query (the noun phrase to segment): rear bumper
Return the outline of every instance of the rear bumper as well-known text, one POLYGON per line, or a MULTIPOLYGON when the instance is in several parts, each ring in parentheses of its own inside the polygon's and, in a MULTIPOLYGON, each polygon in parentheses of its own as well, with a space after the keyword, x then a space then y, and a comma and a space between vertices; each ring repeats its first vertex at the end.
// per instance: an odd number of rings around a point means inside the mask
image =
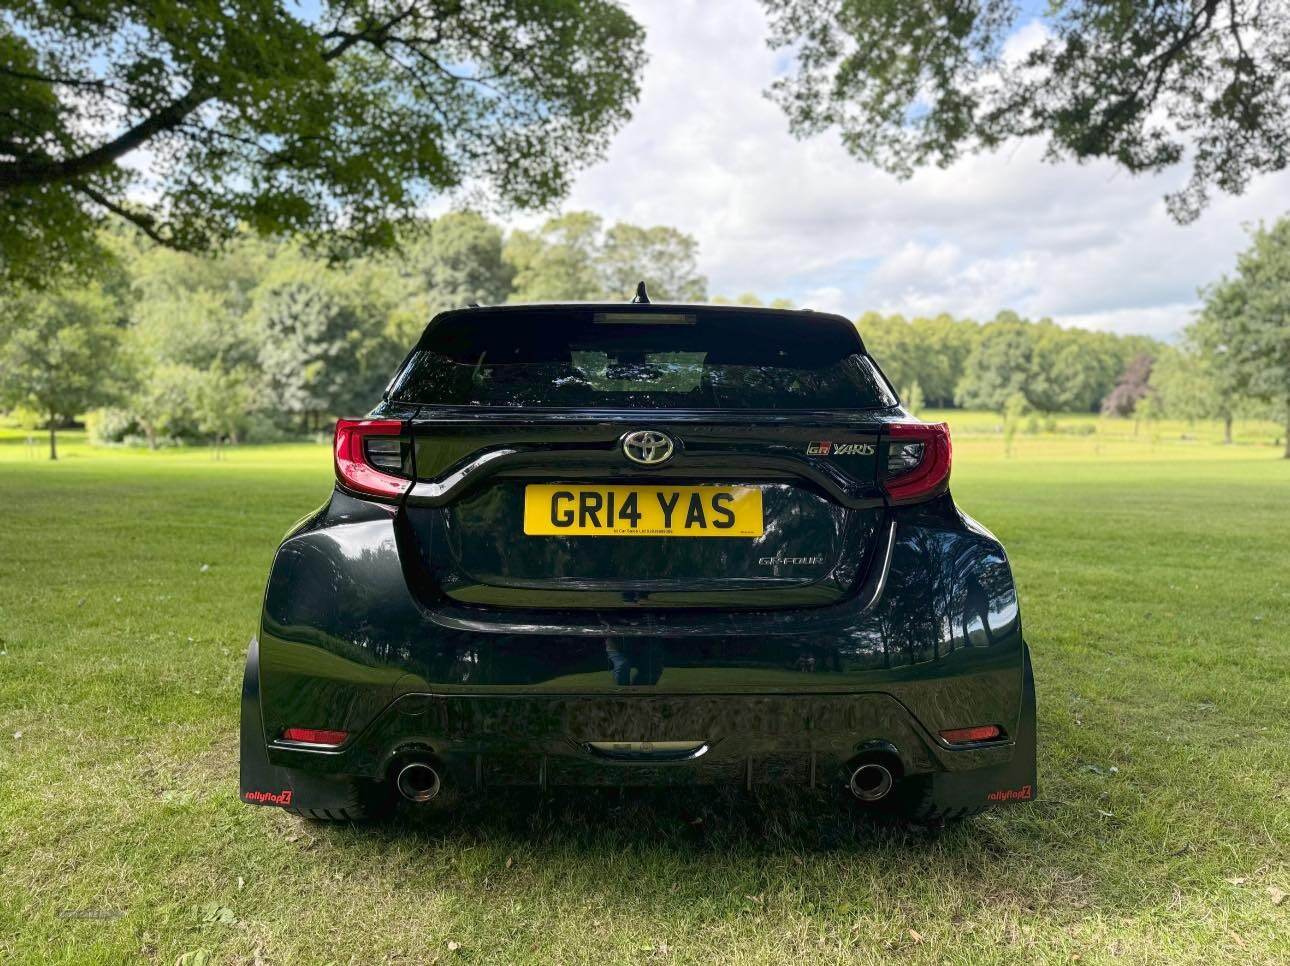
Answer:
POLYGON ((944 813, 1033 799, 1036 793, 1035 690, 1028 651, 1023 649, 1022 701, 1005 742, 962 749, 947 748, 892 694, 877 691, 837 694, 594 695, 584 694, 411 693, 400 696, 338 751, 293 748, 265 740, 259 690, 259 646, 253 640, 248 658, 242 701, 242 799, 251 803, 326 810, 345 798, 353 779, 388 780, 395 763, 414 757, 432 757, 460 787, 583 785, 747 785, 773 783, 820 787, 844 785, 851 761, 876 750, 897 756, 904 776, 929 775, 932 810, 944 813), (693 750, 676 760, 663 761, 640 742, 692 744, 693 750), (595 746, 614 742, 635 743, 629 761, 595 746))
POLYGON ((841 605, 782 611, 676 611, 624 608, 612 611, 470 609, 418 595, 401 553, 392 508, 339 498, 287 538, 276 557, 265 596, 259 643, 252 646, 243 693, 243 799, 323 809, 326 796, 357 779, 384 780, 400 755, 431 754, 463 785, 783 783, 826 785, 839 781, 847 763, 872 746, 889 747, 907 776, 926 776, 937 797, 962 809, 1035 797, 1034 687, 1010 568, 999 542, 944 501, 895 511, 883 565, 860 580, 855 596, 841 605), (587 748, 589 742, 702 742, 705 752, 682 762, 608 761, 587 748), (351 736, 341 750, 323 751, 286 747, 276 739, 290 726, 342 729, 351 736), (1001 725, 1009 740, 993 747, 949 748, 937 736, 942 730, 989 724, 1001 725))

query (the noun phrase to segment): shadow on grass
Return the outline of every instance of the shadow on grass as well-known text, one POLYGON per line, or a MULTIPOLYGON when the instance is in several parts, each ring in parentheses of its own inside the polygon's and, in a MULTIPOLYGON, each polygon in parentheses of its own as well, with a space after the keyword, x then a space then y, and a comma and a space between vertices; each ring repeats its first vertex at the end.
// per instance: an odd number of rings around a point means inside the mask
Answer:
POLYGON ((445 807, 401 808, 390 821, 309 828, 342 863, 365 869, 379 863, 383 874, 421 889, 449 888, 459 902, 507 894, 511 899, 577 907, 666 910, 680 917, 735 914, 773 899, 789 911, 829 924, 860 907, 921 915, 933 903, 938 916, 1024 915, 1040 909, 1061 917, 1078 917, 1095 908, 1120 913, 1143 901, 1142 888, 1111 881, 1061 844, 1051 809, 1023 806, 952 824, 940 831, 873 816, 842 795, 766 786, 749 795, 738 789, 561 789, 548 794, 510 789, 463 796, 445 807))
POLYGON ((639 849, 672 850, 681 855, 713 852, 763 856, 850 853, 903 844, 915 848, 973 839, 959 832, 975 828, 982 820, 955 823, 943 830, 928 829, 865 810, 844 794, 767 786, 750 793, 730 788, 587 788, 550 790, 508 789, 456 795, 420 807, 401 803, 393 816, 382 822, 321 828, 335 845, 394 843, 420 840, 450 847, 482 842, 543 849, 627 852, 639 849))

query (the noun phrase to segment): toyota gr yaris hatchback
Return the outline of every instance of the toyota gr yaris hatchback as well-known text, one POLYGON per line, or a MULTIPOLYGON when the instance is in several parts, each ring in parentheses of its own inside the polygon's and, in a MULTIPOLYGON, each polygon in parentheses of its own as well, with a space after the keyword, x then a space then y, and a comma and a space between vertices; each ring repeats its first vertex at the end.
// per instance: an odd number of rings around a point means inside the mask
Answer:
POLYGON ((370 415, 335 427, 335 490, 282 540, 270 570, 260 625, 247 657, 242 703, 241 796, 319 819, 355 819, 376 814, 397 799, 430 802, 445 786, 779 784, 839 787, 869 808, 932 823, 1035 797, 1035 695, 1009 561, 995 537, 956 506, 950 494, 951 445, 946 425, 918 422, 900 403, 850 320, 827 313, 634 303, 474 307, 440 314, 431 322, 370 415))

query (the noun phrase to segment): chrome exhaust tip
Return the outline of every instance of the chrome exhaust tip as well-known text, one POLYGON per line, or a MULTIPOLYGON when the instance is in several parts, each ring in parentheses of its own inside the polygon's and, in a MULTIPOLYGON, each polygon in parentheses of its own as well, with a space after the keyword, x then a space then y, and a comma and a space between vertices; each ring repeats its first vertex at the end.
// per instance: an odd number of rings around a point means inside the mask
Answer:
POLYGON ((439 794, 442 788, 442 783, 438 770, 424 762, 413 762, 404 766, 398 773, 396 779, 397 790, 407 800, 418 804, 429 802, 439 794))
POLYGON ((852 794, 861 801, 872 802, 882 799, 891 791, 894 781, 891 771, 884 765, 873 762, 867 762, 856 767, 851 774, 848 785, 852 794))

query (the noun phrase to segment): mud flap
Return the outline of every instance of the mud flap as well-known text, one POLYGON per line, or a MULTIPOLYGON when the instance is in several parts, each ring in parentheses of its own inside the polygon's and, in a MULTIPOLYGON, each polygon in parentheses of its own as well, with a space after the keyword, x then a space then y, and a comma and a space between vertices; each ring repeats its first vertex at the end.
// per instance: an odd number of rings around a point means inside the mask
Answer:
POLYGON ((260 701, 258 639, 252 638, 249 646, 242 688, 240 742, 240 797, 245 803, 313 811, 339 810, 354 807, 353 785, 349 781, 316 775, 272 765, 268 759, 260 701))
POLYGON ((938 772, 934 774, 929 804, 934 812, 945 817, 978 812, 982 807, 1032 801, 1037 797, 1036 694, 1029 650, 1027 646, 1023 652, 1023 687, 1022 702, 1012 758, 1007 764, 961 772, 938 772))

